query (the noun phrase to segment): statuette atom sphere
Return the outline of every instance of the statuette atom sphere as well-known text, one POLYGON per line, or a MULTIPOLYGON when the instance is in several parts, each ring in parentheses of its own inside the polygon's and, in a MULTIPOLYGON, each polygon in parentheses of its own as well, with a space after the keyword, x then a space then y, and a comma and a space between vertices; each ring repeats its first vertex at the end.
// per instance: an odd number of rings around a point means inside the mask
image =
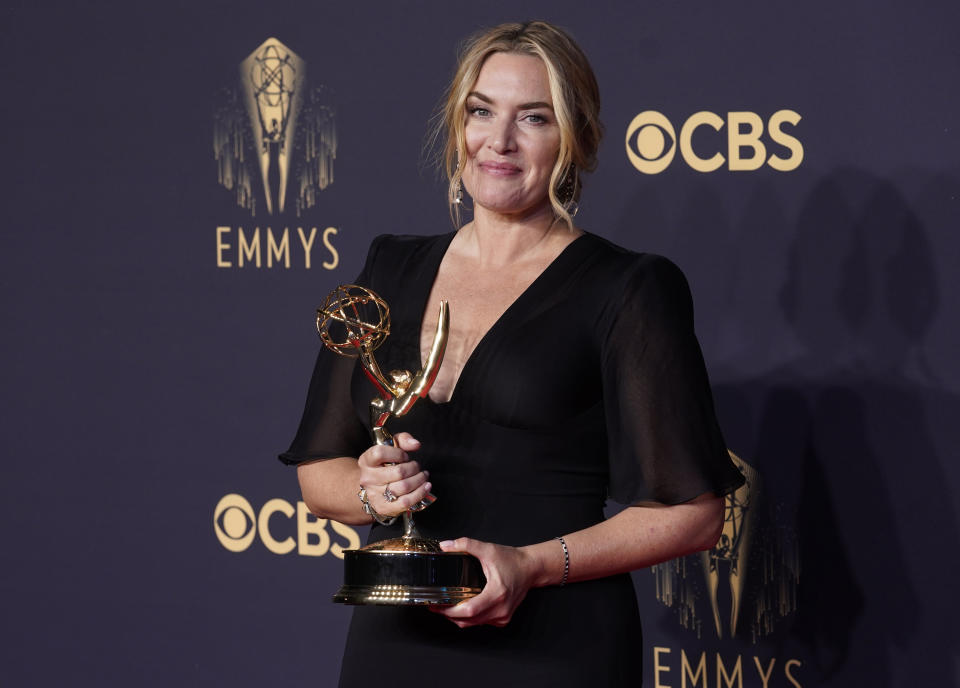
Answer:
POLYGON ((357 285, 349 284, 339 286, 329 293, 323 303, 317 310, 317 330, 325 346, 340 355, 355 357, 359 354, 361 347, 368 352, 374 351, 383 343, 390 332, 390 313, 388 304, 371 290, 357 285))

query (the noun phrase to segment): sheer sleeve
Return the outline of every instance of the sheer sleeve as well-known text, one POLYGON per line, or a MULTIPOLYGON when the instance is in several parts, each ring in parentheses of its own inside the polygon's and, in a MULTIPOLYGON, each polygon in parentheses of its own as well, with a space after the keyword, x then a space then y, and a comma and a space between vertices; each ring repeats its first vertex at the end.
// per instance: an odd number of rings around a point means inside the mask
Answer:
POLYGON ((723 496, 740 485, 744 479, 730 460, 714 412, 713 400, 702 355, 694 330, 692 301, 688 284, 680 269, 664 257, 647 254, 639 256, 626 282, 619 307, 612 312, 601 358, 610 470, 609 496, 623 505, 648 500, 669 504, 686 501, 708 491, 723 496))
MULTIPOLYGON (((293 465, 309 461, 343 457, 356 457, 370 446, 370 435, 358 416, 351 398, 351 381, 357 360, 335 354, 321 346, 316 361, 310 383, 304 411, 299 427, 290 448, 278 457, 284 463, 293 465)), ((384 237, 380 236, 372 242, 365 265, 355 283, 369 286, 377 251, 384 237)))

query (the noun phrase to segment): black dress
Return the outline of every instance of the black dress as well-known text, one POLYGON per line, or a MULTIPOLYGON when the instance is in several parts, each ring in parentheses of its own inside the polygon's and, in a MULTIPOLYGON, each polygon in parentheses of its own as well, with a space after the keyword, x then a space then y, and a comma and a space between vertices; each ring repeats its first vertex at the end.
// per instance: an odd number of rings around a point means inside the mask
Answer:
MULTIPOLYGON (((394 434, 406 430, 423 443, 415 457, 430 473, 437 502, 416 516, 421 534, 443 540, 463 536, 513 546, 537 543, 599 523, 607 497, 627 505, 649 499, 672 505, 708 492, 724 495, 739 486, 743 478, 729 460, 715 416, 703 359, 694 334, 690 292, 681 271, 664 257, 627 251, 589 233, 575 239, 509 308, 480 341, 465 365, 448 404, 420 399, 407 416, 391 419, 386 427, 394 434)), ((640 684, 641 632, 633 583, 627 574, 591 581, 531 590, 507 626, 460 629, 445 618, 421 608, 356 607, 342 665, 341 686, 369 686, 386 672, 402 681, 433 674, 459 686, 635 686, 640 684)), ((375 239, 358 283, 380 294, 391 308, 392 334, 375 354, 382 369, 419 369, 421 321, 437 317, 424 311, 440 262, 454 234, 431 237, 385 236, 375 239)), ((368 405, 375 392, 355 361, 321 350, 314 372, 303 419, 291 448, 280 458, 289 463, 360 454, 370 445, 368 405)), ((400 521, 390 527, 372 526, 369 542, 400 536, 400 521)))

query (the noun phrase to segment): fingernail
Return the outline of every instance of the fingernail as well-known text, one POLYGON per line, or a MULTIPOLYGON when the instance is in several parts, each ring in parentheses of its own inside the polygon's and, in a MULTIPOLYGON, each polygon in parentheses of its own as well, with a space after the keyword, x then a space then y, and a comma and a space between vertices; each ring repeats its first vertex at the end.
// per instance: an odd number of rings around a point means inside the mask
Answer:
POLYGON ((449 540, 445 540, 440 542, 439 545, 442 549, 446 549, 452 547, 454 544, 454 542, 449 540))
POLYGON ((429 478, 430 472, 427 470, 422 471, 424 472, 425 477, 429 478))

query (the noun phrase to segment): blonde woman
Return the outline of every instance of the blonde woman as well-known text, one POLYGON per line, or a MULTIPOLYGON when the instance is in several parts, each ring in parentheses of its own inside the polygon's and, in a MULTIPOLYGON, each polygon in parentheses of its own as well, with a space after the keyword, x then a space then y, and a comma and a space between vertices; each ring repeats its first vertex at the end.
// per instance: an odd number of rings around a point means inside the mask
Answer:
MULTIPOLYGON (((421 608, 360 607, 355 610, 342 668, 341 685, 369 687, 388 675, 409 682, 411 669, 465 686, 637 686, 641 676, 641 628, 630 571, 713 546, 722 530, 723 496, 741 484, 743 478, 727 457, 694 329, 690 293, 681 271, 663 257, 627 251, 577 227, 574 218, 585 174, 593 168, 601 134, 598 86, 586 57, 567 33, 545 22, 501 25, 470 38, 462 52, 444 110, 445 159, 452 213, 459 223, 461 206, 472 202, 472 219, 453 233, 435 236, 380 236, 373 243, 358 283, 374 290, 390 304, 394 333, 376 353, 382 369, 407 367, 430 348, 433 312, 447 299, 452 315, 446 354, 428 399, 407 416, 390 421, 397 446, 370 446, 367 410, 371 391, 355 361, 320 353, 301 427, 284 461, 297 464, 304 500, 316 515, 353 524, 372 523, 356 498, 359 486, 366 488, 371 508, 384 517, 400 514, 432 492, 438 501, 417 515, 421 534, 444 539, 444 550, 469 552, 481 561, 488 584, 477 597, 437 612, 421 608), (608 497, 626 505, 615 517, 603 518, 608 497)), ((399 535, 399 527, 373 524, 371 542, 399 535)))

